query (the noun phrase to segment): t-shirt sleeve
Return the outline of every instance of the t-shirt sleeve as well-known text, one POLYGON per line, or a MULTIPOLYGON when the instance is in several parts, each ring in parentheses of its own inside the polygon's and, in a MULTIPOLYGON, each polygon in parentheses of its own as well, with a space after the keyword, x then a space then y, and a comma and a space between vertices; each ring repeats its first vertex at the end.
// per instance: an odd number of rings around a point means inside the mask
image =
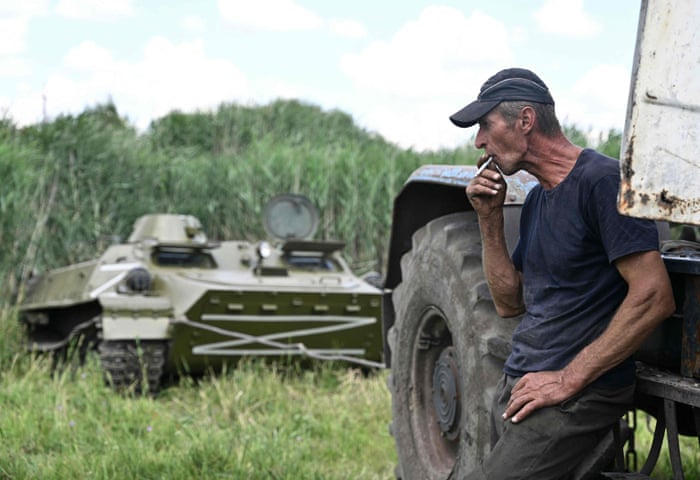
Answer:
POLYGON ((591 221, 590 227, 598 231, 610 263, 617 259, 630 254, 652 250, 658 250, 659 246, 657 226, 654 221, 634 218, 620 214, 617 209, 617 197, 619 185, 619 177, 615 175, 607 175, 599 180, 595 185, 592 191, 592 196, 589 200, 588 214, 591 221))

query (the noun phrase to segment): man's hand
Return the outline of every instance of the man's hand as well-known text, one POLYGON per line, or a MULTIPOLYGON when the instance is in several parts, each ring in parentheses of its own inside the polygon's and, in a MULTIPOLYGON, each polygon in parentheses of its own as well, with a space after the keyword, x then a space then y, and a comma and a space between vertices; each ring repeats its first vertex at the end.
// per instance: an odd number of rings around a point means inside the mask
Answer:
POLYGON ((510 418, 513 423, 520 422, 536 410, 543 407, 558 405, 572 396, 577 392, 575 388, 565 382, 564 370, 558 371, 548 371, 528 373, 521 378, 512 389, 510 398, 503 416, 506 420, 510 418))
MULTIPOLYGON (((480 217, 489 217, 494 210, 500 210, 504 204, 507 185, 501 174, 495 169, 493 161, 490 166, 479 175, 474 177, 466 189, 466 194, 474 209, 480 217)), ((485 159, 479 162, 481 164, 485 159)))

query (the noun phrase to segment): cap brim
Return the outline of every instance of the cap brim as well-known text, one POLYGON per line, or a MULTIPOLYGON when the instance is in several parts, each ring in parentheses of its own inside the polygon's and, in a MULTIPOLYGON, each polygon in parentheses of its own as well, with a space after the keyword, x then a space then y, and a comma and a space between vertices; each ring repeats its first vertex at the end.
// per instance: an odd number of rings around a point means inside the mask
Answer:
POLYGON ((501 102, 497 100, 487 101, 482 101, 476 100, 449 117, 453 124, 459 127, 464 128, 469 127, 475 124, 484 116, 501 102))

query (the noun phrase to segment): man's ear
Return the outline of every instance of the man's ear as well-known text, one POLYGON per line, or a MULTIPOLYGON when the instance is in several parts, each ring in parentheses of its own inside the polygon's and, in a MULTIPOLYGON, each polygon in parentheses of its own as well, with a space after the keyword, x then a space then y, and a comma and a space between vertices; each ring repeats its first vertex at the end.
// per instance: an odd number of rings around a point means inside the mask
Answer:
POLYGON ((523 132, 523 133, 528 134, 533 130, 535 123, 536 117, 536 113, 531 106, 526 106, 521 109, 518 119, 518 125, 523 132))

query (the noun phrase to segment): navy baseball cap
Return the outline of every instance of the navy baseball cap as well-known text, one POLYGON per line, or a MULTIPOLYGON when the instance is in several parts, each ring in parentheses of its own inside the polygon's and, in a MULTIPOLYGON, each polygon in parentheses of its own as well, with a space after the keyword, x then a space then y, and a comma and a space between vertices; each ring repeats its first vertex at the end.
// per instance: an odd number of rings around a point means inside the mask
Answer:
POLYGON ((472 126, 500 103, 504 101, 529 101, 537 103, 554 105, 554 101, 545 83, 535 74, 529 70, 521 68, 509 68, 500 71, 491 77, 482 85, 477 99, 449 117, 456 126, 464 128, 472 126))

